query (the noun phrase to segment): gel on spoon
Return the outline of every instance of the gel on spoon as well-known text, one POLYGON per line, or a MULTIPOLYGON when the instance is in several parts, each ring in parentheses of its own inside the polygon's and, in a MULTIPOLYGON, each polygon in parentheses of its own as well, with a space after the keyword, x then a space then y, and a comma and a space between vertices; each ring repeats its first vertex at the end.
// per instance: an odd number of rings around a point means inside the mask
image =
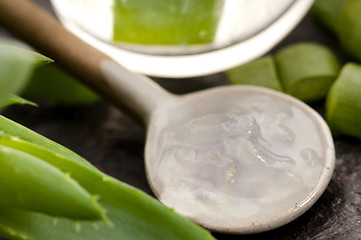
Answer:
POLYGON ((148 78, 129 72, 102 53, 86 44, 69 33, 54 19, 26 0, 0 0, 0 23, 57 62, 107 99, 117 106, 126 108, 142 119, 147 128, 147 136, 145 158, 147 177, 154 192, 160 200, 180 213, 211 230, 236 233, 251 233, 265 231, 278 227, 291 221, 306 211, 323 193, 332 175, 334 164, 334 148, 330 131, 321 117, 313 110, 303 103, 288 95, 257 87, 233 86, 220 87, 180 96, 170 94, 148 78))

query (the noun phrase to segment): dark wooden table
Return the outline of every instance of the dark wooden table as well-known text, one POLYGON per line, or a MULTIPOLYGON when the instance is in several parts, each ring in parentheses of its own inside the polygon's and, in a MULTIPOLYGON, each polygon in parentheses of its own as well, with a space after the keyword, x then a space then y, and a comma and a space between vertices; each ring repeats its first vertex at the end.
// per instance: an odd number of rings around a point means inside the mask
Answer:
MULTIPOLYGON (((122 113, 106 103, 100 102, 91 106, 67 106, 50 103, 41 102, 37 108, 26 106, 14 106, 5 110, 4 115, 73 150, 107 173, 152 195, 145 176, 143 157, 145 138, 145 129, 122 113)), ((334 138, 336 147, 336 165, 333 177, 326 191, 312 208, 296 220, 278 229, 260 234, 243 236, 214 233, 216 239, 275 239, 279 240, 286 239, 304 240, 309 239, 361 239, 361 141, 345 137, 334 138)), ((321 43, 330 47, 339 55, 342 62, 348 61, 337 44, 337 40, 319 27, 313 20, 311 16, 307 15, 294 31, 274 49, 271 53, 291 43, 302 41, 311 41, 321 43)), ((153 79, 170 91, 176 93, 184 93, 220 85, 228 84, 226 77, 222 72, 218 74, 190 79, 153 79)), ((51 12, 50 3, 46 0, 36 0, 39 4, 51 12)), ((323 115, 323 102, 312 106, 323 115)), ((0 28, 0 34, 4 34, 0 28)))

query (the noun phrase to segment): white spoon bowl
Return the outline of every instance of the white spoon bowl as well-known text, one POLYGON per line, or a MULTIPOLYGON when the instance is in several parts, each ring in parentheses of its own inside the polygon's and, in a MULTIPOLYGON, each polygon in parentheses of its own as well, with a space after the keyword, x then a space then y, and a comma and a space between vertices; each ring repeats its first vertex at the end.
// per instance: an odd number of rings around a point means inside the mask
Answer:
MULTIPOLYGON (((251 86, 222 86, 181 96, 176 96, 168 93, 158 87, 141 83, 136 88, 137 102, 134 106, 143 105, 142 113, 148 129, 145 153, 145 162, 148 181, 155 195, 164 203, 178 212, 210 230, 231 233, 255 233, 270 230, 288 223, 302 214, 314 204, 324 191, 330 180, 333 172, 335 156, 332 136, 327 125, 321 116, 306 104, 288 95, 264 88, 251 86), (254 157, 242 159, 243 152, 240 158, 231 160, 229 166, 209 166, 209 163, 193 163, 204 160, 201 153, 194 150, 191 145, 195 144, 200 149, 217 141, 208 129, 192 130, 189 125, 207 116, 213 117, 222 114, 239 114, 247 120, 245 109, 258 109, 252 115, 260 125, 261 137, 256 141, 264 141, 261 153, 254 157), (234 186, 229 182, 223 185, 213 179, 225 179, 216 175, 229 174, 230 169, 238 169, 232 172, 232 177, 244 167, 253 174, 244 173, 250 180, 254 175, 264 183, 253 183, 234 186), (259 157, 279 158, 281 165, 273 167, 271 161, 268 165, 260 164, 259 157), (292 156, 293 161, 282 166, 283 157, 292 156), (182 147, 179 158, 175 158, 177 145, 182 147), (285 129, 291 129, 293 133, 278 134, 285 129), (226 189, 232 186, 240 192, 236 193, 226 189), (196 154, 193 159, 183 160, 189 157, 189 154, 196 154), (205 140, 198 134, 206 134, 205 140), (182 140, 173 140, 179 135, 182 140), (257 162, 246 165, 243 162, 257 162), (167 160, 175 162, 171 164, 167 160), (163 156, 168 154, 168 158, 163 156)), ((118 85, 124 78, 134 83, 138 81, 126 75, 114 62, 103 62, 102 69, 107 79, 114 83, 113 89, 124 88, 124 83, 118 85)), ((219 152, 226 156, 236 149, 226 151, 223 144, 216 144, 211 147, 219 149, 211 156, 212 160, 219 152)), ((220 157, 219 162, 224 158, 220 157)))

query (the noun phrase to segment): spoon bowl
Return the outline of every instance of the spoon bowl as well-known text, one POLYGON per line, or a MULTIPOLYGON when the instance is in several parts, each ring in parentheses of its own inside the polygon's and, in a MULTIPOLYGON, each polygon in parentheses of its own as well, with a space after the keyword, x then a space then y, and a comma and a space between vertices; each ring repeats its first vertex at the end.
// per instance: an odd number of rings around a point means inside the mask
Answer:
MULTIPOLYGON (((283 225, 293 220, 302 214, 313 205, 327 187, 332 175, 334 163, 334 151, 332 138, 327 126, 317 113, 304 104, 288 96, 261 88, 245 87, 224 87, 193 94, 184 97, 179 103, 157 111, 151 118, 148 128, 148 137, 146 145, 145 158, 146 169, 148 180, 156 196, 164 203, 190 219, 207 228, 215 231, 233 233, 253 233, 266 231, 283 225), (318 151, 320 156, 316 163, 305 164, 306 159, 302 159, 301 152, 308 148, 310 142, 306 142, 296 148, 289 146, 294 150, 298 151, 297 165, 291 170, 284 171, 265 166, 254 165, 244 166, 243 162, 251 161, 240 156, 222 164, 222 157, 206 163, 193 163, 218 156, 226 155, 235 150, 225 150, 224 142, 216 146, 212 141, 194 140, 193 144, 197 144, 198 149, 190 147, 192 139, 197 136, 196 129, 183 129, 184 123, 189 123, 204 116, 210 116, 224 113, 229 106, 238 107, 244 102, 256 108, 258 104, 248 102, 252 97, 256 99, 260 98, 265 101, 283 102, 285 107, 289 106, 293 113, 305 121, 295 132, 307 135, 309 139, 317 140, 319 147, 318 151), (238 187, 234 185, 239 181, 254 178, 264 178, 258 183, 254 183, 250 180, 249 186, 238 187), (184 140, 172 140, 172 134, 178 130, 182 132, 180 137, 184 140), (183 148, 177 152, 171 152, 175 146, 188 146, 188 151, 183 148), (282 178, 275 174, 286 174, 296 174, 296 176, 282 178), (202 149, 208 144, 215 150, 213 152, 209 149, 202 153, 202 149), (176 161, 184 161, 184 163, 164 163, 165 159, 176 161), (183 131, 191 132, 195 131, 192 136, 183 136, 183 131), (255 172, 251 174, 245 174, 242 167, 255 172), (195 159, 183 159, 188 157, 196 151, 195 159), (162 159, 162 154, 168 154, 172 156, 162 159), (166 149, 167 141, 174 143, 166 149), (174 155, 178 153, 182 155, 175 159, 174 155), (269 183, 275 180, 278 186, 269 183), (198 154, 207 155, 201 158, 198 154), (261 167, 257 174, 257 166, 261 167), (233 176, 235 180, 227 179, 233 176), (175 171, 176 166, 181 169, 175 171), (309 177, 310 172, 315 175, 309 177), (158 175, 165 174, 164 178, 158 175)), ((209 133, 213 128, 200 130, 199 133, 209 133)), ((262 110, 272 106, 261 106, 262 110)))
MULTIPOLYGON (((324 191, 330 181, 334 166, 334 147, 332 137, 327 125, 319 114, 302 102, 288 95, 264 88, 251 86, 223 86, 179 96, 173 95, 152 84, 150 90, 145 83, 142 87, 138 86, 138 99, 142 99, 140 105, 145 105, 142 118, 146 119, 147 137, 145 152, 145 163, 148 182, 158 199, 176 211, 210 230, 231 233, 256 233, 273 229, 292 221, 311 207, 324 191)), ((122 79, 131 79, 122 74, 122 70, 115 62, 104 62, 101 67, 107 79, 114 83, 114 90, 122 79)), ((149 81, 142 78, 142 84, 149 81)), ((138 80, 132 79, 133 84, 138 80)))

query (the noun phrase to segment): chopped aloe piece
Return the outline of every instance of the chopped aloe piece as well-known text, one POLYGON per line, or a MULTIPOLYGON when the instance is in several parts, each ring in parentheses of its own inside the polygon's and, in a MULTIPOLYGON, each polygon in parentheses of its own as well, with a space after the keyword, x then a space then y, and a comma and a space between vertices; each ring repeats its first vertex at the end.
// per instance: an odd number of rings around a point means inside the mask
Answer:
POLYGON ((62 70, 55 64, 48 64, 36 69, 27 86, 24 90, 22 95, 27 98, 37 100, 41 100, 52 101, 57 103, 68 104, 91 104, 99 100, 99 97, 92 91, 80 83, 78 81, 62 70))
POLYGON ((333 52, 324 46, 312 43, 299 43, 297 44, 291 45, 279 51, 275 56, 276 64, 283 88, 284 88, 285 92, 306 102, 311 102, 323 99, 326 95, 331 85, 338 74, 340 67, 339 61, 333 52))
POLYGON ((272 56, 266 56, 246 64, 227 70, 226 73, 229 79, 232 84, 241 84, 261 86, 279 91, 282 91, 282 89, 278 75, 276 69, 274 59, 272 56))
POLYGON ((355 57, 359 60, 361 60, 361 4, 361 0, 346 0, 340 14, 337 27, 338 29, 338 36, 342 46, 349 54, 355 57))
POLYGON ((360 92, 361 86, 361 66, 353 63, 347 63, 342 69, 339 76, 332 86, 327 97, 326 106, 326 119, 333 133, 338 134, 353 136, 361 139, 361 96, 360 92))
POLYGON ((317 20, 327 28, 333 32, 337 33, 337 24, 341 10, 346 0, 316 0, 313 5, 311 9, 311 12, 316 19, 317 20))
POLYGON ((70 173, 71 178, 93 196, 96 195, 100 197, 98 201, 105 209, 109 220, 112 224, 107 224, 103 221, 92 222, 88 221, 79 221, 75 223, 72 219, 62 218, 55 218, 46 214, 13 208, 0 208, 0 234, 11 239, 46 240, 52 239, 81 240, 116 239, 142 239, 153 240, 164 239, 171 240, 176 239, 213 240, 212 234, 181 216, 146 194, 101 172, 91 165, 87 161, 71 151, 12 121, 0 116, 0 128, 5 134, 16 136, 10 147, 15 150, 25 152, 42 160, 62 172, 70 173))
POLYGON ((117 42, 141 44, 164 45, 185 45, 209 43, 213 41, 218 23, 223 0, 199 0, 195 1, 185 0, 151 0, 129 0, 125 1, 121 0, 115 0, 113 9, 114 15, 114 31, 113 40, 117 42))

